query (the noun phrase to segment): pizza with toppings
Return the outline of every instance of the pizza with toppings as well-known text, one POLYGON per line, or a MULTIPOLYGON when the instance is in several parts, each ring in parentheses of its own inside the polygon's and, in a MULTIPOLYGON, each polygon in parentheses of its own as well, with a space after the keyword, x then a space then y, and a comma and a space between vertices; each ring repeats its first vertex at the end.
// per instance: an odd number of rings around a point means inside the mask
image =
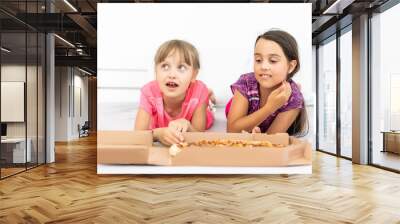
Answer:
POLYGON ((254 140, 233 140, 221 139, 219 140, 202 140, 188 143, 184 142, 172 145, 169 150, 170 155, 174 156, 178 154, 182 149, 183 148, 192 146, 203 147, 268 147, 281 148, 285 146, 281 144, 274 144, 269 141, 265 140, 260 141, 254 140))
POLYGON ((187 142, 178 143, 177 146, 180 147, 196 146, 203 147, 203 146, 210 147, 220 146, 223 147, 285 147, 281 144, 274 144, 269 141, 263 140, 264 141, 250 140, 232 140, 223 139, 219 140, 202 140, 194 142, 187 143, 187 142))

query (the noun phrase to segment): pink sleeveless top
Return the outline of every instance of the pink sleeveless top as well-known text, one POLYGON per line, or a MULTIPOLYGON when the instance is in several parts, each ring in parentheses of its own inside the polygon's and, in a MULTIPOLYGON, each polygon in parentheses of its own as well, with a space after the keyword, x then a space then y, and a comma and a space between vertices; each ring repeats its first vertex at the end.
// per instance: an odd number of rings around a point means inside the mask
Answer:
MULTIPOLYGON (((191 121, 194 112, 200 105, 204 104, 208 105, 208 89, 204 83, 198 80, 194 81, 196 82, 190 84, 185 97, 180 114, 173 118, 166 112, 164 108, 162 94, 157 81, 151 81, 141 88, 141 92, 140 103, 139 107, 149 113, 151 117, 151 123, 149 129, 153 129, 157 128, 168 127, 169 122, 177 119, 184 118, 189 121, 191 121)), ((212 126, 214 119, 213 115, 207 105, 206 116, 206 129, 208 129, 212 126)))

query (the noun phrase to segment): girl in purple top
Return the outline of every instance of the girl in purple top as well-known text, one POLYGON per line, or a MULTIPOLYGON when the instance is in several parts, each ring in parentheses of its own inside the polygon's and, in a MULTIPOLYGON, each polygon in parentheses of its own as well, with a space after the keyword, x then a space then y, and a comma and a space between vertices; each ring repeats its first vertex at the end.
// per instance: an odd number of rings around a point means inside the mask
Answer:
POLYGON ((230 86, 234 95, 226 108, 226 112, 228 120, 227 125, 228 132, 239 132, 243 131, 252 132, 259 132, 271 134, 282 132, 287 132, 291 135, 304 136, 308 130, 308 123, 305 109, 303 96, 297 84, 291 79, 300 67, 297 43, 293 36, 284 31, 278 30, 271 30, 259 36, 256 40, 254 54, 254 72, 241 75, 238 81, 230 86))

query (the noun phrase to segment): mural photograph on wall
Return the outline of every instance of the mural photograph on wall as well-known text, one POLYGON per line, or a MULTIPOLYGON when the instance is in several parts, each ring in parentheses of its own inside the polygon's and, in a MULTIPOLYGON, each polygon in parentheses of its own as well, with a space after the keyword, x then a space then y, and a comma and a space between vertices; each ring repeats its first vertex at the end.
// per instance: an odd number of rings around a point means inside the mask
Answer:
POLYGON ((311 40, 311 4, 261 4, 169 4, 123 4, 101 3, 98 7, 98 109, 97 174, 311 174, 313 148, 309 140, 316 137, 309 133, 310 118, 306 107, 307 101, 313 98, 311 74, 312 45, 311 40))

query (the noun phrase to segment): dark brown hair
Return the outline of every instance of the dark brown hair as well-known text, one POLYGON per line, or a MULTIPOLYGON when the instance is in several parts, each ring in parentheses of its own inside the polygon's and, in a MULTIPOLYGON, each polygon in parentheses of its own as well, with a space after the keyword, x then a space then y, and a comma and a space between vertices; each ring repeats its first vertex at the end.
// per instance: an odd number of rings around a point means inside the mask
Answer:
MULTIPOLYGON (((255 45, 259 39, 263 39, 272 41, 278 44, 282 49, 288 61, 297 60, 297 65, 289 75, 288 73, 287 80, 290 80, 294 75, 294 74, 298 72, 300 68, 300 63, 298 49, 297 41, 292 35, 287 32, 280 30, 272 29, 257 37, 255 45)), ((295 120, 288 129, 287 132, 289 135, 293 135, 298 137, 302 137, 308 134, 309 129, 309 125, 307 113, 305 106, 305 102, 303 100, 303 107, 298 115, 295 120)))
POLYGON ((288 74, 287 80, 291 79, 298 70, 299 72, 300 66, 298 47, 297 42, 293 36, 286 32, 285 31, 273 29, 268 31, 261 35, 257 37, 255 44, 257 44, 257 43, 259 39, 263 39, 272 41, 278 44, 282 49, 288 61, 296 60, 297 61, 297 65, 296 66, 291 73, 288 74))

